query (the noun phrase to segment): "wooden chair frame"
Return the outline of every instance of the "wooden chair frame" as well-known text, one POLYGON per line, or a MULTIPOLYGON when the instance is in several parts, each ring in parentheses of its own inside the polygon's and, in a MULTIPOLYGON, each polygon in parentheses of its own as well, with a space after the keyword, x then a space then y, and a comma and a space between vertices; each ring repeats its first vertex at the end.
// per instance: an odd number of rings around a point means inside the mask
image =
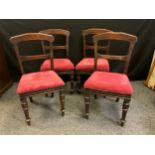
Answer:
MULTIPOLYGON (((100 57, 105 58, 109 60, 112 60, 125 61, 124 70, 123 72, 126 74, 127 74, 129 64, 132 52, 136 42, 137 42, 137 37, 135 36, 120 32, 108 32, 103 34, 97 35, 96 34, 93 38, 94 43, 95 47, 95 69, 97 66, 97 59, 100 57), (109 55, 103 55, 98 53, 98 42, 102 40, 117 40, 124 41, 129 43, 129 47, 128 50, 127 55, 113 55, 107 54, 109 55)), ((90 96, 91 94, 100 95, 105 97, 106 96, 110 96, 115 97, 118 99, 115 101, 119 101, 119 98, 123 98, 124 100, 122 108, 122 117, 120 121, 120 125, 123 126, 124 126, 127 113, 129 106, 130 101, 132 96, 130 95, 125 95, 117 93, 112 93, 108 92, 98 91, 87 89, 85 89, 84 99, 85 101, 85 116, 88 120, 89 116, 89 112, 90 96)))
MULTIPOLYGON (((69 42, 70 32, 68 30, 60 29, 46 29, 48 30, 43 30, 38 33, 41 33, 50 35, 54 35, 52 36, 58 35, 65 36, 66 39, 65 44, 66 45, 53 45, 53 49, 54 51, 57 50, 65 50, 66 56, 66 58, 69 58, 69 42)), ((74 91, 74 70, 69 70, 71 71, 55 71, 60 75, 70 75, 70 84, 71 84, 70 88, 71 88, 70 92, 73 93, 74 91)), ((45 51, 49 50, 49 47, 44 44, 44 42, 42 42, 42 44, 43 50, 46 55, 47 52, 45 51)))
MULTIPOLYGON (((54 38, 53 36, 39 33, 25 33, 27 34, 23 34, 15 36, 10 38, 10 42, 12 43, 18 60, 20 68, 22 74, 25 74, 23 64, 24 61, 28 61, 44 59, 50 58, 51 62, 51 67, 53 71, 53 48, 52 43, 53 45, 54 38), (29 41, 35 41, 33 40, 38 41, 47 41, 49 44, 50 53, 48 54, 49 55, 45 54, 30 56, 22 56, 20 53, 18 45, 19 43, 29 41)), ((33 101, 32 96, 38 94, 43 93, 47 93, 57 91, 59 91, 59 95, 61 108, 61 115, 64 116, 65 112, 64 103, 65 95, 64 97, 63 91, 64 87, 57 87, 59 88, 49 89, 38 91, 31 92, 29 93, 19 94, 19 96, 21 103, 22 108, 25 115, 26 121, 26 122, 29 126, 31 123, 28 109, 28 105, 27 98, 29 98, 32 103, 33 101)))
MULTIPOLYGON (((101 28, 88 28, 90 29, 86 29, 82 31, 83 45, 83 54, 84 58, 87 57, 87 50, 92 50, 94 53, 94 44, 92 45, 88 45, 86 41, 87 41, 87 36, 90 35, 94 35, 92 36, 104 33, 111 32, 111 30, 109 30, 101 28)), ((89 75, 96 69, 94 64, 94 70, 90 71, 84 71, 76 70, 77 84, 78 91, 80 94, 81 82, 81 75, 89 75)), ((110 42, 110 40, 107 45, 108 46, 99 46, 99 49, 104 49, 106 52, 107 53, 109 52, 110 42)), ((96 59, 95 56, 94 58, 96 59)))

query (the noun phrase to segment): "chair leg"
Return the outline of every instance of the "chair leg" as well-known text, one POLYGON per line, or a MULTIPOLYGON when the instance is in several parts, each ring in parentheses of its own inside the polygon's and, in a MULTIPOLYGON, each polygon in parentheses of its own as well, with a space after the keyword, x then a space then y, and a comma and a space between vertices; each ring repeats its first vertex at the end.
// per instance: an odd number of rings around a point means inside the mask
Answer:
POLYGON ((74 74, 71 74, 70 77, 70 93, 73 94, 74 92, 74 74))
POLYGON ((119 98, 116 98, 116 102, 119 102, 119 98))
POLYGON ((29 99, 31 103, 34 103, 34 101, 31 95, 29 98, 29 99))
POLYGON ((77 78, 77 92, 80 94, 81 93, 80 88, 81 90, 81 77, 78 73, 77 78))
POLYGON ((85 118, 88 119, 89 119, 89 108, 90 100, 90 96, 88 94, 84 96, 85 108, 85 118))
POLYGON ((129 108, 130 99, 124 99, 123 105, 122 108, 122 117, 120 121, 120 125, 123 127, 126 121, 126 118, 127 112, 129 108))
MULTIPOLYGON (((45 97, 49 97, 49 94, 47 93, 45 93, 45 97)), ((50 97, 54 97, 54 93, 52 93, 51 92, 50 97)))
POLYGON ((95 99, 99 98, 98 97, 95 93, 94 98, 95 99))
POLYGON ((65 96, 62 92, 61 90, 59 93, 60 104, 61 106, 61 115, 64 116, 65 114, 65 96))
POLYGON ((20 99, 22 108, 25 115, 26 121, 26 122, 29 126, 31 124, 30 119, 28 108, 28 104, 26 99, 27 98, 23 97, 21 98, 20 99))
POLYGON ((54 97, 54 92, 53 94, 52 92, 50 97, 54 97))

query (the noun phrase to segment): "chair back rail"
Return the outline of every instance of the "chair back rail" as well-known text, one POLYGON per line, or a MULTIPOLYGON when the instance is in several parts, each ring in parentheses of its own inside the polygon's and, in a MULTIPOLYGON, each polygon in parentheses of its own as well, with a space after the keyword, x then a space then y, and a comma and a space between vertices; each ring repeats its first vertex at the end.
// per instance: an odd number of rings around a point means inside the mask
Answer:
POLYGON ((94 49, 95 55, 95 70, 97 67, 97 60, 99 57, 104 58, 110 60, 112 60, 125 61, 124 70, 124 71, 122 72, 127 73, 128 69, 131 56, 132 52, 136 42, 137 42, 137 38, 136 36, 125 33, 119 32, 108 32, 106 33, 105 33, 93 36, 94 46, 95 44, 95 51, 94 49), (98 49, 98 45, 99 41, 111 41, 113 40, 120 41, 124 41, 129 43, 129 47, 126 55, 106 55, 98 53, 99 47, 98 49))
MULTIPOLYGON (((88 45, 87 42, 87 36, 90 35, 96 35, 108 32, 112 32, 111 31, 106 29, 100 28, 88 28, 90 29, 86 29, 82 31, 83 43, 83 55, 85 58, 87 54, 87 50, 91 50, 94 51, 94 45, 88 45)), ((105 49, 106 53, 108 53, 110 45, 110 40, 107 45, 108 46, 101 46, 98 48, 102 49, 105 49)))
MULTIPOLYGON (((53 45, 53 50, 65 50, 66 54, 66 57, 69 57, 69 42, 70 32, 68 30, 60 29, 46 29, 48 30, 43 30, 38 33, 41 33, 50 35, 54 35, 55 36, 56 35, 65 36, 65 45, 53 45)), ((45 45, 43 41, 42 42, 42 47, 45 54, 46 52, 49 48, 49 47, 45 45)))
POLYGON ((15 51, 19 64, 22 75, 23 74, 25 73, 23 63, 25 61, 30 61, 44 59, 50 58, 51 62, 51 68, 54 69, 53 60, 53 45, 52 47, 54 40, 54 36, 45 34, 37 33, 27 33, 23 34, 11 37, 10 40, 10 41, 13 45, 15 51), (46 55, 48 54, 40 54, 38 55, 39 54, 32 56, 22 56, 20 53, 19 47, 19 43, 23 42, 27 42, 29 41, 47 41, 49 44, 50 54, 46 55))

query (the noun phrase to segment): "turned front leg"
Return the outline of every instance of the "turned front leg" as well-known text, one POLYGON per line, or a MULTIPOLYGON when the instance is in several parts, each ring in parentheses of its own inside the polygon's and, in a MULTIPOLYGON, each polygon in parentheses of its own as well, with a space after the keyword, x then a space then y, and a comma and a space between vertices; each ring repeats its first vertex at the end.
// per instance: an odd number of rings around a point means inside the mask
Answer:
POLYGON ((119 102, 119 98, 116 98, 116 102, 119 102))
POLYGON ((96 93, 94 96, 94 99, 97 99, 98 97, 96 93))
POLYGON ((61 90, 59 93, 60 104, 61 106, 61 115, 64 116, 65 114, 65 96, 62 92, 61 90))
POLYGON ((84 97, 85 107, 85 118, 88 119, 89 119, 89 108, 90 100, 90 96, 89 95, 85 95, 84 97))
POLYGON ((52 92, 50 97, 54 97, 54 93, 52 92))
POLYGON ((130 99, 124 99, 123 105, 122 108, 122 117, 120 121, 120 125, 123 127, 126 121, 126 118, 127 112, 129 108, 130 99))
POLYGON ((21 106, 25 115, 26 121, 26 122, 29 126, 31 124, 30 119, 28 108, 28 103, 25 97, 23 98, 24 97, 20 98, 21 104, 21 106))
POLYGON ((31 95, 29 98, 29 99, 31 103, 34 103, 34 101, 31 95))
POLYGON ((70 93, 73 93, 74 91, 74 76, 73 72, 70 76, 70 93))
POLYGON ((81 93, 80 88, 81 90, 81 77, 79 73, 77 76, 77 89, 78 93, 81 93))

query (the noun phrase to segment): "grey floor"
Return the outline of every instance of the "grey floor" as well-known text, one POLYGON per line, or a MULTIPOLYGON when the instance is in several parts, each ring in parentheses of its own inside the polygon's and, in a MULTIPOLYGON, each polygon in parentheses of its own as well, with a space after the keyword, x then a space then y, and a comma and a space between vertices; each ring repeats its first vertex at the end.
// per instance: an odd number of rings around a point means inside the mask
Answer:
POLYGON ((90 134, 107 134, 113 135, 117 134, 121 135, 132 134, 155 134, 155 92, 147 88, 143 85, 143 81, 133 81, 132 84, 134 88, 134 95, 132 99, 130 108, 128 112, 126 125, 122 128, 117 124, 121 115, 121 110, 122 100, 118 103, 115 102, 114 99, 110 98, 105 99, 100 97, 97 100, 91 99, 90 116, 89 120, 84 119, 82 115, 84 110, 83 96, 76 94, 67 94, 65 102, 66 104, 66 115, 63 117, 60 116, 59 103, 58 95, 56 94, 54 98, 47 98, 43 95, 37 96, 33 99, 38 103, 36 104, 29 103, 29 107, 31 119, 31 126, 26 126, 23 112, 21 109, 19 100, 16 92, 17 82, 0 98, 0 134, 40 134, 90 134))

